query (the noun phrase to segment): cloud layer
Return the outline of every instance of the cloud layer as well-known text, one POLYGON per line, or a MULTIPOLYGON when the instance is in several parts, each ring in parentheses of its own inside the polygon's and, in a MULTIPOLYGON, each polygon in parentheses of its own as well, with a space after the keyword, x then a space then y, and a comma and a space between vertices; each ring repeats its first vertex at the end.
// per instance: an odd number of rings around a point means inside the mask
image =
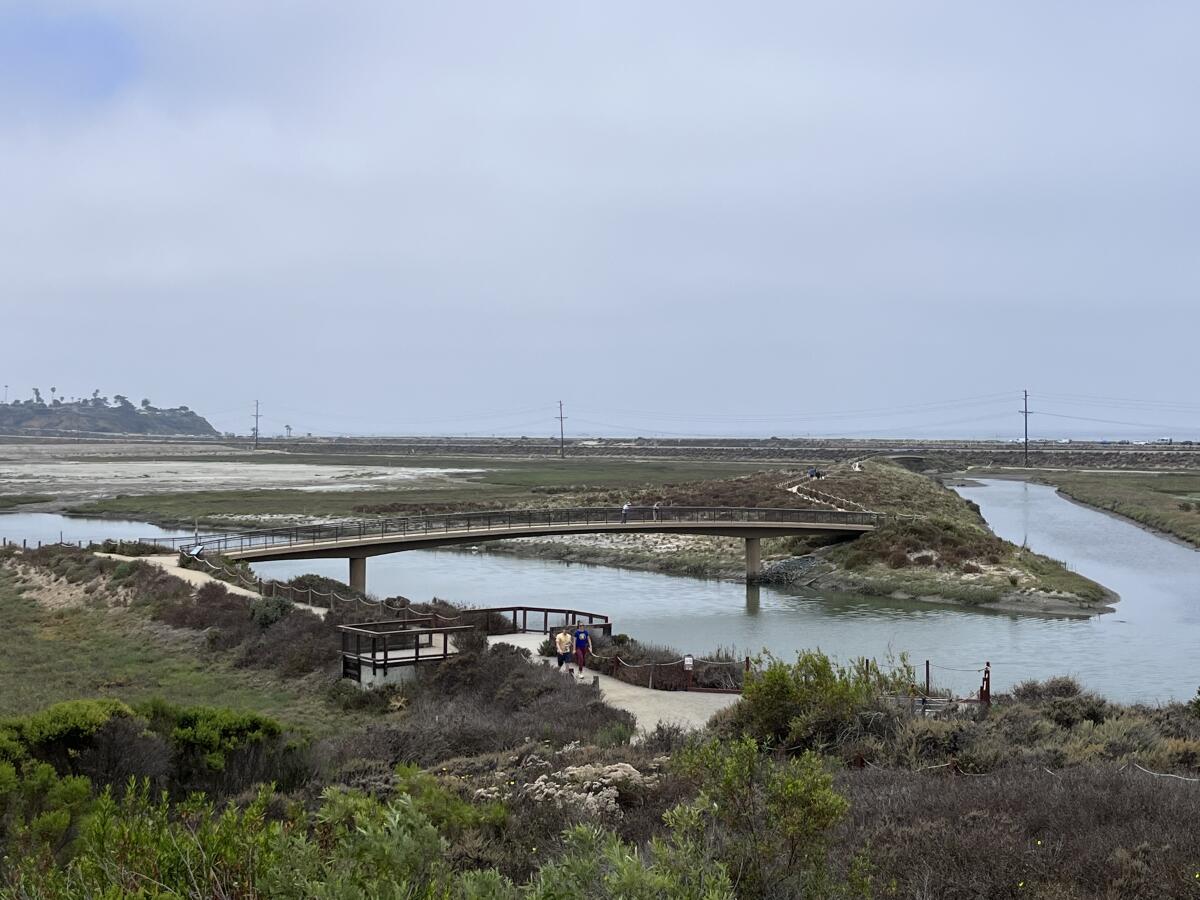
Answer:
MULTIPOLYGON (((869 408, 1032 390, 1187 402, 1197 319, 1197 60, 1189 44, 1200 15, 1184 2, 1145 8, 1028 2, 990 9, 959 4, 462 3, 346 9, 311 2, 179 4, 57 1, 0 12, 0 47, 15 64, 0 69, 0 247, 6 383, 119 391, 214 411, 217 425, 244 431, 254 397, 302 431, 406 431, 451 421, 460 430, 550 430, 553 401, 564 397, 583 419, 650 428, 618 411, 672 412, 672 431, 735 430, 753 418, 869 408)), ((1006 398, 983 420, 948 429, 991 433, 1020 426, 1006 398)), ((892 428, 891 420, 829 420, 843 430, 892 428)), ((898 416, 912 433, 953 417, 898 416)))

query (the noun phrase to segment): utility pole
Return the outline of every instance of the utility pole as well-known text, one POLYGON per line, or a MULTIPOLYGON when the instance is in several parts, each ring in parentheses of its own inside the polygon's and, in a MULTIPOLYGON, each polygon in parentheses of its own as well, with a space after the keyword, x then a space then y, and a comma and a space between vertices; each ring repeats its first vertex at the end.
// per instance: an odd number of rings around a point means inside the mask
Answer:
POLYGON ((563 402, 558 400, 559 414, 557 417, 560 423, 560 458, 565 458, 565 432, 564 425, 565 417, 563 413, 563 402))
POLYGON ((1024 400, 1024 408, 1022 412, 1024 420, 1024 467, 1029 468, 1029 444, 1028 423, 1029 419, 1028 398, 1028 390, 1023 390, 1024 400))
POLYGON ((255 412, 254 417, 255 424, 253 432, 254 442, 253 449, 257 451, 259 444, 259 421, 261 417, 259 410, 259 402, 256 398, 255 405, 255 412))

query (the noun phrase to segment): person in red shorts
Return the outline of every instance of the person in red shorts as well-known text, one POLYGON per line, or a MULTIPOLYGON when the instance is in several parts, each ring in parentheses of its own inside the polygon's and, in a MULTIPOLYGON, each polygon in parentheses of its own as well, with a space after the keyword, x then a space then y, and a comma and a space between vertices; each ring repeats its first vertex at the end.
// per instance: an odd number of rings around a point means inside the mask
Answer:
POLYGON ((575 660, 577 673, 581 675, 586 664, 588 654, 592 652, 592 644, 589 630, 585 624, 578 622, 573 633, 575 660))

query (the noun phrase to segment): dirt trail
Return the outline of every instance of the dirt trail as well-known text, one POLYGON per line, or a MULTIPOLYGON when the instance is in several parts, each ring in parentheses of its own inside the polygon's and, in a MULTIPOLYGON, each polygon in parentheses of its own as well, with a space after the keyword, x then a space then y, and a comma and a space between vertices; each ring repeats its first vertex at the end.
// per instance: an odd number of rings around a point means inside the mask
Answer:
MULTIPOLYGON (((254 591, 216 578, 204 572, 180 567, 177 555, 134 557, 108 553, 97 553, 96 555, 111 559, 126 561, 139 560, 160 567, 172 575, 194 586, 199 587, 212 582, 217 582, 223 586, 232 594, 258 599, 261 595, 254 591)), ((309 611, 323 619, 328 610, 324 608, 300 603, 293 603, 297 608, 309 611)))

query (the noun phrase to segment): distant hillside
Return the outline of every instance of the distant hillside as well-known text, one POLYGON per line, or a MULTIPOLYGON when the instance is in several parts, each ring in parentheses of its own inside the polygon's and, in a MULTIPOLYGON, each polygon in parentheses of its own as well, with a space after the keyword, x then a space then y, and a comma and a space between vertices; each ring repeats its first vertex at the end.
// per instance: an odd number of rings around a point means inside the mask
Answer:
POLYGON ((112 401, 96 393, 90 398, 74 398, 67 400, 54 397, 48 404, 36 389, 33 398, 0 405, 0 433, 17 434, 55 434, 63 432, 82 432, 108 434, 218 436, 217 432, 206 419, 184 406, 173 408, 157 408, 144 399, 139 407, 121 395, 115 395, 112 401))

